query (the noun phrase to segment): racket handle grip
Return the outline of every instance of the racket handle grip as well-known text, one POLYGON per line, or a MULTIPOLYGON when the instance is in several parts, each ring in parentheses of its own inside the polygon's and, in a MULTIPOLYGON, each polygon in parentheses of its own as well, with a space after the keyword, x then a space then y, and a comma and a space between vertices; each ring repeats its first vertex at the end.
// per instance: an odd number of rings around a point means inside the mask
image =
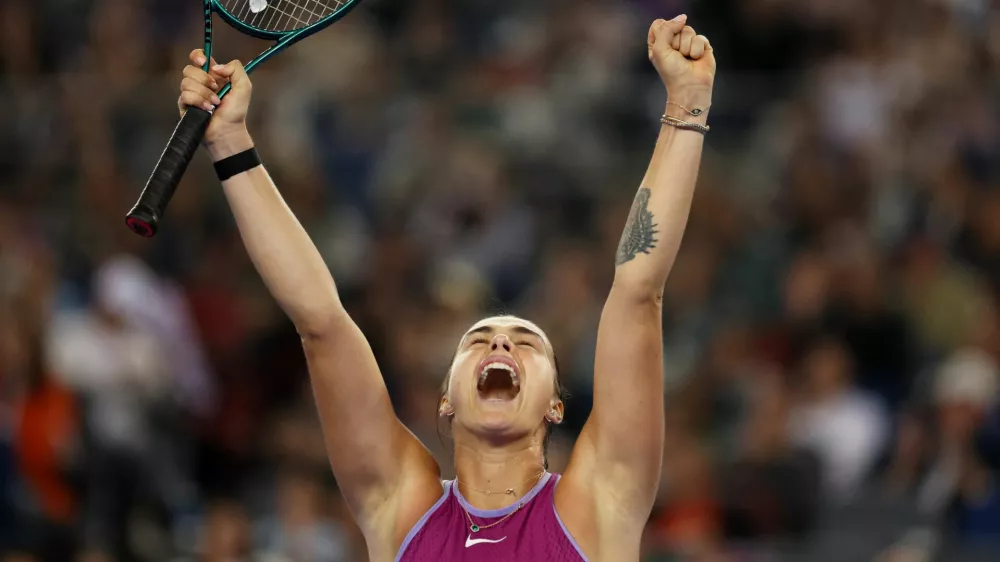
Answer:
POLYGON ((202 140, 212 116, 210 112, 191 106, 180 120, 136 204, 126 217, 126 223, 133 232, 145 237, 151 237, 156 234, 158 226, 177 187, 202 140))

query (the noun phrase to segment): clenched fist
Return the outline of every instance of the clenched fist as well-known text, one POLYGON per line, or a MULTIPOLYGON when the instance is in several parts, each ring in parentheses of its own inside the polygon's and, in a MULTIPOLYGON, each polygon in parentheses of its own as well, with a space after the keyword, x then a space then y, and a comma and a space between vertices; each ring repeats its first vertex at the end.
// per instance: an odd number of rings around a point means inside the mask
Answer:
POLYGON ((252 88, 251 83, 240 61, 235 60, 225 65, 220 65, 213 59, 208 73, 201 68, 205 61, 204 52, 199 49, 191 52, 189 56, 192 64, 185 67, 180 85, 181 92, 178 101, 178 108, 182 115, 191 107, 197 107, 214 113, 204 137, 204 142, 215 160, 249 147, 249 137, 247 133, 245 121, 251 97, 252 88), (221 101, 217 94, 226 83, 231 83, 231 90, 221 101))
POLYGON ((686 25, 688 19, 684 14, 668 21, 661 19, 654 21, 648 32, 648 55, 667 89, 671 99, 684 99, 687 103, 706 104, 710 101, 716 70, 716 62, 710 43, 705 36, 697 34, 693 28, 686 25))

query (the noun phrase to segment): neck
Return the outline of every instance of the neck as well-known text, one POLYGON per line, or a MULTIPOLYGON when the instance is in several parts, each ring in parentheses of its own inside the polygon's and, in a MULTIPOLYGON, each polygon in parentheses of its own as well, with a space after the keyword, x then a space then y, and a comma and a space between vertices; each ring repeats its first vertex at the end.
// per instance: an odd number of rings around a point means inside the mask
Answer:
POLYGON ((487 442, 473 435, 455 429, 455 468, 460 492, 474 508, 487 510, 500 509, 516 503, 538 482, 544 472, 543 436, 529 436, 523 439, 501 444, 487 442), (514 494, 506 493, 509 488, 514 494))

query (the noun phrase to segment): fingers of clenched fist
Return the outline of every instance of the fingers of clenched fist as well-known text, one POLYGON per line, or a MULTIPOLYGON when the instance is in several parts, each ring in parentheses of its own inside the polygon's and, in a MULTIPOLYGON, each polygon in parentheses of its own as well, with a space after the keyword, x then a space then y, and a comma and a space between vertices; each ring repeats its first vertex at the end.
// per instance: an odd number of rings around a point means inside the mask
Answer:
POLYGON ((216 92, 220 89, 219 79, 205 72, 199 67, 190 65, 185 67, 182 73, 183 80, 191 81, 197 84, 210 89, 214 92, 216 92))
POLYGON ((246 125, 245 121, 251 99, 252 85, 241 62, 235 59, 224 65, 218 63, 213 59, 207 61, 202 50, 193 50, 189 56, 190 64, 184 68, 180 85, 180 95, 178 99, 178 109, 183 116, 188 108, 195 107, 213 113, 204 137, 205 145, 211 145, 220 139, 230 137, 234 133, 240 135, 246 135, 246 125), (221 100, 220 92, 228 86, 230 90, 221 100))
MULTIPOLYGON (((205 72, 200 65, 204 64, 205 60, 203 52, 199 49, 191 52, 188 57, 192 63, 183 69, 180 85, 180 95, 178 99, 178 109, 183 113, 187 107, 199 107, 207 111, 212 111, 221 101, 216 94, 221 87, 221 82, 217 77, 205 72)), ((216 63, 213 58, 212 63, 216 63)))
MULTIPOLYGON (((199 75, 195 73, 196 67, 187 67, 185 70, 185 76, 181 82, 181 95, 190 94, 207 104, 211 107, 205 108, 210 110, 212 106, 222 103, 217 94, 219 87, 210 76, 203 72, 199 75)), ((202 106, 204 104, 199 103, 194 105, 202 106)))
MULTIPOLYGON (((204 52, 200 49, 194 49, 189 55, 189 59, 196 67, 203 67, 206 61, 204 52)), ((219 65, 213 56, 210 62, 208 74, 218 82, 220 86, 225 84, 227 80, 214 69, 219 65)))
POLYGON ((687 19, 686 15, 682 15, 669 21, 661 19, 656 20, 650 28, 648 40, 649 46, 649 53, 651 58, 658 49, 658 45, 668 44, 671 50, 676 51, 688 58, 695 60, 700 58, 711 48, 707 37, 697 34, 693 27, 686 25, 687 19))
POLYGON ((703 57, 711 48, 708 39, 703 35, 698 35, 693 38, 690 48, 690 52, 686 55, 693 60, 697 60, 703 57))
POLYGON ((687 15, 681 15, 671 20, 658 19, 654 21, 650 28, 648 35, 648 40, 649 50, 651 55, 658 52, 663 52, 667 50, 677 50, 679 43, 675 46, 675 36, 679 35, 685 26, 687 19, 687 15))
POLYGON ((191 52, 189 56, 191 64, 184 68, 180 85, 180 95, 178 99, 178 107, 182 115, 188 107, 198 107, 210 112, 221 106, 222 102, 218 93, 224 85, 231 83, 232 89, 227 99, 233 99, 222 108, 222 112, 233 121, 241 120, 245 115, 250 96, 251 84, 240 61, 235 60, 225 65, 218 64, 213 58, 210 62, 210 67, 208 73, 203 69, 206 59, 202 50, 198 49, 191 52))
POLYGON ((714 79, 715 69, 715 61, 710 43, 706 37, 698 34, 693 27, 687 25, 687 16, 681 15, 670 20, 658 19, 650 26, 648 37, 648 55, 668 88, 689 86, 710 87, 714 79))
POLYGON ((678 50, 685 56, 690 56, 691 52, 692 42, 695 38, 696 34, 693 28, 689 26, 685 26, 682 31, 679 37, 679 45, 678 50))

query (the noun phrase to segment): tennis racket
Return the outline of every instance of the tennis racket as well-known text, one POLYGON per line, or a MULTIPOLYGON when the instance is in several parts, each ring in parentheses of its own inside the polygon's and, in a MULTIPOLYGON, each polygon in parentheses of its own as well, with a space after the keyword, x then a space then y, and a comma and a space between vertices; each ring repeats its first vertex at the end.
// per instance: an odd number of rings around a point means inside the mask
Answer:
MULTIPOLYGON (((203 0, 205 28, 205 63, 203 69, 208 73, 211 62, 213 12, 217 13, 221 19, 241 32, 260 39, 275 40, 275 44, 244 66, 248 74, 257 66, 293 44, 336 22, 362 0, 203 0)), ((145 237, 153 237, 169 203, 204 135, 213 114, 201 108, 190 107, 180 120, 136 204, 126 217, 126 223, 133 232, 145 237)), ((221 99, 230 91, 230 84, 225 84, 216 95, 221 99)))

